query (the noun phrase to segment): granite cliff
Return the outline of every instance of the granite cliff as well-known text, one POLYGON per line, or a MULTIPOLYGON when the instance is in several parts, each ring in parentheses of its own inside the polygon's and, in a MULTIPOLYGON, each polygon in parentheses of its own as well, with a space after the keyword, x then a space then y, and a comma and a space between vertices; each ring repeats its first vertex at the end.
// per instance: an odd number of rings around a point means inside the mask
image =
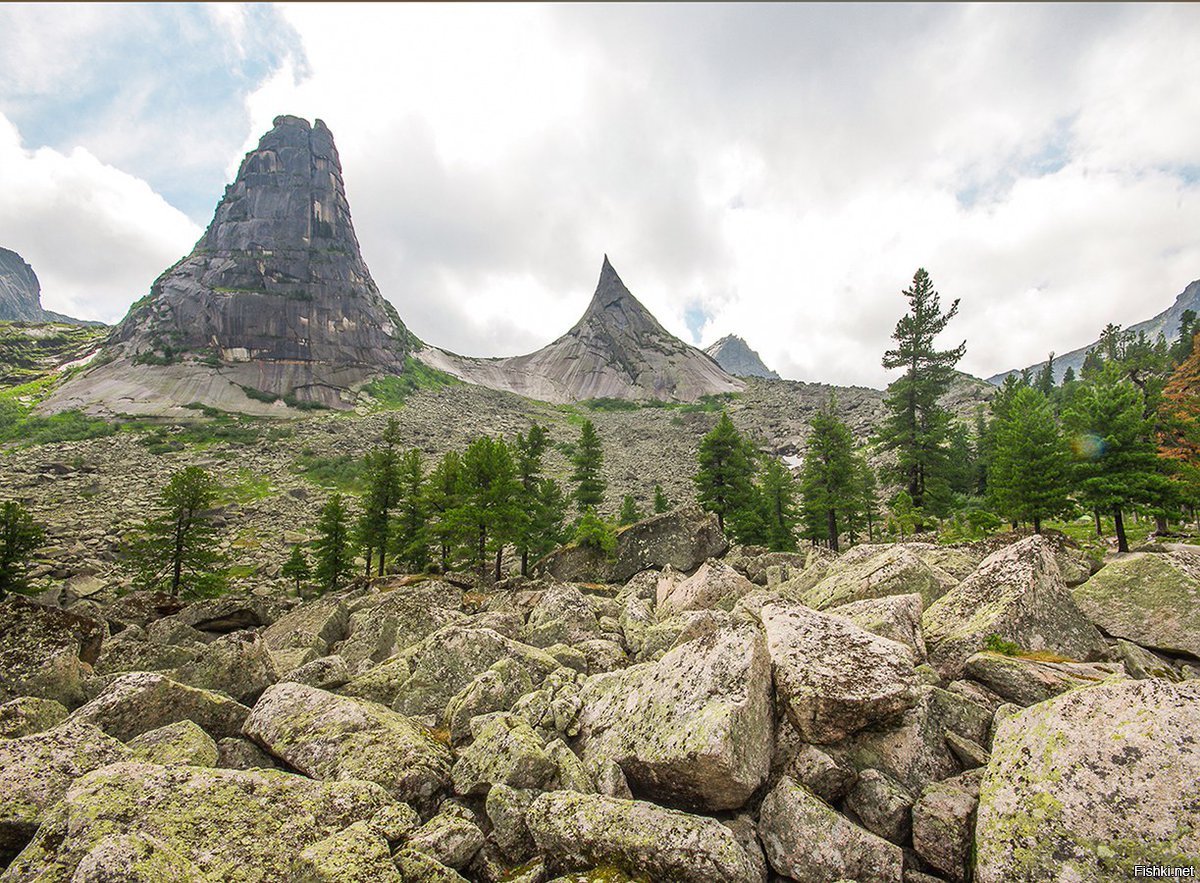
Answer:
POLYGON ((80 320, 42 308, 40 299, 41 289, 39 280, 32 267, 16 252, 0 246, 0 321, 8 321, 30 323, 41 323, 54 322, 89 325, 100 324, 80 320))
POLYGON ((778 374, 766 366, 757 352, 749 347, 744 339, 736 335, 727 335, 703 350, 729 374, 742 377, 749 376, 771 379, 780 379, 778 374))

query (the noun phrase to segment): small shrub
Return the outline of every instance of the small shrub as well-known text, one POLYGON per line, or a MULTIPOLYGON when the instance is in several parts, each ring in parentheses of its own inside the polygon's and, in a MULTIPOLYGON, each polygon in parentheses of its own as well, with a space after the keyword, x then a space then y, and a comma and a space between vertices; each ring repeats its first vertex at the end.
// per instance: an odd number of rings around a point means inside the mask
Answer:
POLYGON ((1020 654, 1020 647, 1015 643, 1004 639, 999 635, 994 633, 987 636, 985 643, 985 647, 988 651, 999 654, 1009 656, 1016 656, 1020 654))

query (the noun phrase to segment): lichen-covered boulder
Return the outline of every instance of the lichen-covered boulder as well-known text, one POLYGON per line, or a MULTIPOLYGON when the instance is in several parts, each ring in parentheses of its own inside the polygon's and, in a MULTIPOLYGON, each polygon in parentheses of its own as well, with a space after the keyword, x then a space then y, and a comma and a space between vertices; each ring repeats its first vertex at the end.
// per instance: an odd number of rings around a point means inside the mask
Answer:
POLYGON ((1175 684, 1153 679, 1107 683, 1069 692, 1015 714, 1000 723, 982 784, 975 836, 976 882, 991 883, 1025 880, 1132 880, 1137 865, 1196 866, 1200 863, 1200 754, 1200 683, 1175 684))
POLYGON ((921 620, 931 663, 946 680, 958 679, 969 656, 985 647, 988 637, 994 634, 1027 650, 1048 650, 1070 659, 1097 659, 1105 650, 1101 636, 1076 605, 1064 583, 1055 560, 1053 542, 1035 535, 992 553, 965 581, 927 608, 921 620))
POLYGON ((276 663, 281 675, 310 660, 303 655, 304 651, 315 648, 323 656, 330 646, 346 637, 349 621, 349 611, 344 601, 337 598, 325 598, 303 605, 282 616, 263 631, 262 635, 271 651, 276 653, 276 663))
POLYGON ((690 641, 656 661, 589 678, 580 693, 579 742, 585 761, 597 756, 609 757, 621 766, 635 794, 690 806, 718 809, 740 808, 764 780, 769 769, 774 736, 770 663, 763 632, 748 623, 690 641))
POLYGON ((965 674, 1007 701, 1024 707, 1043 701, 1073 688, 1092 685, 1106 679, 1124 677, 1123 667, 1116 663, 1082 663, 1045 661, 987 652, 973 654, 965 663, 965 674))
POLYGON ((156 671, 168 673, 199 658, 207 648, 202 642, 165 643, 151 640, 146 632, 137 626, 130 626, 104 642, 99 656, 93 668, 96 674, 116 674, 138 671, 156 671))
POLYGON ((269 626, 277 617, 271 603, 262 598, 226 595, 221 597, 197 600, 187 605, 173 616, 176 621, 200 631, 222 634, 240 630, 269 626))
POLYGON ((916 687, 916 703, 889 724, 863 730, 826 749, 834 759, 850 764, 857 770, 876 769, 892 777, 912 794, 918 794, 927 784, 961 773, 964 765, 947 742, 947 733, 956 733, 976 743, 986 743, 992 717, 988 710, 954 693, 931 686, 916 687))
POLYGON ((500 782, 488 791, 485 803, 486 814, 492 826, 492 836, 503 855, 515 864, 525 861, 534 853, 534 843, 525 821, 525 814, 538 795, 535 791, 514 789, 500 782))
POLYGON ((927 607, 956 585, 958 580, 937 566, 926 563, 915 551, 902 544, 882 547, 859 547, 852 549, 830 566, 828 574, 799 597, 806 605, 819 609, 841 606, 856 601, 893 595, 919 594, 927 607))
POLYGON ((894 595, 882 598, 861 600, 826 610, 830 614, 840 616, 850 620, 863 629, 906 646, 912 649, 915 661, 922 662, 926 658, 927 650, 921 628, 921 619, 923 612, 923 603, 920 595, 915 593, 906 595, 894 595))
POLYGON ((294 883, 406 883, 392 861, 388 841, 366 821, 359 821, 307 847, 299 854, 294 883))
POLYGON ((913 847, 917 854, 935 870, 955 883, 963 883, 970 878, 975 816, 982 770, 972 770, 964 774, 927 786, 912 808, 912 829, 913 847))
POLYGON ((384 586, 385 590, 365 597, 349 605, 351 611, 348 624, 348 635, 333 648, 354 669, 364 662, 382 662, 393 653, 418 643, 439 629, 451 624, 464 621, 466 617, 459 609, 463 592, 439 580, 427 580, 416 584, 384 586))
POLYGON ((10 595, 0 603, 0 702, 21 696, 33 696, 57 701, 71 709, 80 705, 86 698, 82 683, 90 665, 96 662, 108 633, 107 624, 55 608, 42 606, 19 595, 10 595))
POLYGON ((639 572, 650 568, 659 569, 669 566, 678 571, 692 572, 707 559, 722 556, 729 547, 714 514, 706 512, 696 505, 689 505, 645 519, 618 531, 614 560, 606 560, 603 553, 571 544, 551 553, 536 564, 534 569, 566 582, 596 582, 623 583, 639 572))
POLYGON ((141 734, 128 742, 134 760, 160 764, 170 764, 179 763, 207 767, 217 766, 219 755, 217 744, 210 735, 190 720, 184 720, 141 734))
POLYGON ((830 881, 856 879, 884 883, 901 883, 903 872, 903 853, 901 848, 857 826, 793 780, 785 777, 763 800, 760 810, 758 834, 771 867, 778 873, 800 883, 826 883, 830 881))
POLYGON ((914 704, 916 684, 911 651, 907 647, 866 631, 848 620, 799 605, 766 604, 760 611, 773 668, 776 696, 804 740, 815 743, 833 743, 870 724, 893 716, 914 704))
POLYGON ((267 643, 257 634, 252 632, 233 632, 213 642, 194 660, 176 669, 171 675, 172 679, 187 685, 224 693, 243 703, 252 704, 266 688, 280 678, 267 643))
POLYGON ((712 560, 706 562, 691 576, 678 582, 659 584, 664 591, 658 596, 655 611, 657 619, 663 620, 684 611, 716 607, 725 598, 730 605, 738 599, 756 589, 754 584, 734 568, 720 561, 712 560))
POLYGON ((845 808, 856 816, 862 827, 892 843, 903 845, 911 835, 911 816, 914 798, 905 788, 889 776, 876 770, 861 771, 854 786, 846 796, 845 808))
POLYGON ((0 739, 18 738, 47 730, 61 723, 69 713, 66 707, 57 701, 32 697, 20 697, 0 705, 0 739))
POLYGON ((559 870, 581 870, 603 865, 616 867, 633 877, 682 883, 756 883, 758 878, 750 861, 733 832, 715 820, 665 808, 652 803, 556 790, 538 796, 525 814, 525 821, 538 849, 559 870))
POLYGON ((267 883, 298 879, 297 859, 304 849, 370 816, 392 800, 379 786, 368 782, 317 782, 292 774, 268 770, 240 771, 119 762, 94 771, 75 781, 41 825, 32 841, 3 874, 4 883, 66 883, 99 850, 112 849, 108 841, 114 834, 150 838, 200 870, 202 883, 267 883))
POLYGON ((142 834, 126 834, 116 833, 99 840, 78 865, 70 878, 71 883, 206 883, 207 879, 195 864, 168 846, 160 839, 142 834))
POLYGON ((192 720, 216 739, 238 735, 249 711, 246 706, 222 694, 181 684, 159 673, 136 672, 120 676, 111 682, 98 696, 75 711, 69 719, 91 723, 118 739, 127 741, 145 732, 183 720, 192 720))
POLYGON ((485 794, 492 784, 501 783, 517 788, 547 790, 558 776, 558 764, 546 753, 544 742, 522 717, 501 712, 476 718, 470 723, 474 741, 460 752, 452 771, 454 790, 459 794, 485 794))
POLYGON ((452 625, 432 634, 411 651, 409 675, 399 684, 393 706, 398 711, 408 716, 440 719, 451 699, 477 676, 502 659, 511 659, 524 666, 535 684, 540 683, 546 675, 559 668, 559 663, 543 651, 502 636, 491 630, 452 625))
POLYGON ((325 780, 362 779, 380 784, 395 797, 406 802, 425 802, 449 783, 450 761, 448 749, 434 740, 422 726, 376 703, 341 696, 297 683, 280 683, 266 690, 243 725, 245 734, 291 767, 313 777, 325 780))
POLYGON ((411 664, 409 657, 397 655, 358 674, 336 691, 344 695, 365 699, 389 706, 393 703, 401 686, 411 674, 411 664))
POLYGON ((704 635, 712 634, 732 624, 734 620, 730 613, 722 610, 695 610, 684 612, 647 628, 641 634, 640 647, 635 658, 640 662, 656 660, 672 649, 704 635))
POLYGON ((249 739, 237 737, 228 737, 217 741, 218 759, 216 766, 221 768, 241 770, 256 769, 275 769, 279 766, 275 758, 249 739))
POLYGON ((446 707, 445 719, 452 741, 456 744, 470 737, 470 720, 476 716, 511 709, 517 701, 534 690, 532 679, 527 669, 515 660, 506 658, 498 661, 490 668, 479 675, 450 700, 446 707))
POLYGON ((537 602, 531 609, 520 639, 529 645, 545 648, 558 643, 573 645, 600 636, 601 630, 594 610, 588 599, 576 586, 563 583, 550 583, 537 602))
POLYGON ((772 788, 785 776, 792 778, 829 803, 836 803, 841 801, 857 781, 858 771, 848 763, 836 759, 818 747, 803 741, 791 720, 785 714, 777 723, 776 738, 768 784, 772 788))
POLYGON ((404 846, 393 855, 393 861, 404 883, 468 883, 468 881, 454 870, 445 866, 424 852, 409 846, 404 846))
POLYGON ((468 865, 484 844, 484 835, 475 824, 458 814, 441 812, 408 836, 407 844, 410 848, 423 852, 444 866, 455 869, 461 869, 468 865))
POLYGON ((0 858, 14 854, 33 836, 46 811, 64 795, 73 780, 97 768, 130 758, 130 751, 121 743, 88 724, 66 722, 48 731, 0 742, 0 858))
POLYGON ((326 690, 335 690, 351 681, 351 674, 346 660, 337 653, 311 661, 293 670, 281 679, 326 690))
POLYGON ((1085 615, 1108 634, 1157 650, 1200 656, 1200 549, 1196 552, 1132 553, 1109 563, 1084 583, 1072 589, 1072 596, 1085 615))

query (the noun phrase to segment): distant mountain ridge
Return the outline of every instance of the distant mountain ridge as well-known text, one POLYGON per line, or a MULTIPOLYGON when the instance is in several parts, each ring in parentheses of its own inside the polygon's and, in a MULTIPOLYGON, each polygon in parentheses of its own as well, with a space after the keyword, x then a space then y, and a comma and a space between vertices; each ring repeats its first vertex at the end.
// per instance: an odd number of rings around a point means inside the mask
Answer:
POLYGON ((81 320, 52 311, 46 310, 41 306, 40 293, 40 282, 31 265, 15 251, 0 246, 0 321, 9 321, 33 323, 60 322, 72 324, 98 326, 103 323, 81 320))
POLYGON ((757 352, 749 347, 744 339, 736 335, 726 335, 708 347, 704 351, 715 360, 728 373, 735 376, 750 377, 759 377, 769 379, 780 379, 778 374, 766 366, 757 352))
POLYGON ((706 395, 740 391, 743 385, 723 370, 712 358, 669 333, 625 286, 605 254, 595 294, 580 320, 563 336, 534 353, 508 358, 486 359, 461 356, 431 346, 421 350, 416 356, 432 367, 472 383, 554 403, 564 403, 597 398, 692 401, 706 395))
MULTIPOLYGON (((1133 333, 1144 332, 1152 342, 1162 332, 1170 342, 1177 338, 1181 319, 1185 311, 1192 310, 1200 314, 1200 279, 1188 284, 1170 307, 1151 318, 1122 329, 1133 333)), ((1072 367, 1077 376, 1088 352, 1100 344, 1098 339, 1085 346, 1060 355, 1056 354, 1054 360, 1054 374, 1056 382, 1060 382, 1068 367, 1072 367)), ((1034 375, 1045 368, 1044 360, 1025 369, 1013 369, 999 373, 988 378, 988 382, 997 385, 1003 383, 1005 377, 1011 374, 1020 374, 1022 370, 1027 370, 1034 375)))

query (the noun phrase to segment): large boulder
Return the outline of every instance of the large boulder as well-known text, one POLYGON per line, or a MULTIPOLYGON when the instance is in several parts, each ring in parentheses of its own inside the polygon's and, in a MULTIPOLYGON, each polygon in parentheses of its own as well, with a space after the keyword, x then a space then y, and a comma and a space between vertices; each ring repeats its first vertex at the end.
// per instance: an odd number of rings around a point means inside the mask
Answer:
POLYGON ((1022 706, 1032 705, 1077 687, 1092 685, 1106 679, 1124 676, 1124 667, 1117 663, 1086 663, 1046 661, 986 652, 973 654, 966 662, 965 674, 990 690, 1006 701, 1022 706))
POLYGON ((527 670, 513 659, 501 659, 486 671, 479 675, 450 700, 447 706, 444 721, 449 730, 452 742, 459 743, 470 737, 470 720, 475 716, 511 709, 516 701, 534 691, 532 680, 527 670))
MULTIPOLYGON (((903 544, 882 547, 874 546, 853 548, 829 567, 828 575, 798 596, 807 605, 820 610, 862 600, 896 595, 919 594, 927 607, 957 584, 958 580, 936 565, 927 563, 916 551, 903 544)), ((779 588, 786 590, 787 582, 779 588)))
POLYGON ((1200 656, 1200 549, 1196 552, 1134 553, 1111 562, 1084 583, 1074 588, 1072 594, 1083 613, 1107 634, 1162 651, 1200 656))
POLYGON ((927 650, 921 628, 921 619, 923 612, 923 604, 920 594, 896 595, 875 599, 866 599, 829 609, 828 613, 846 618, 868 631, 906 646, 912 649, 915 661, 922 662, 926 658, 927 650))
POLYGON ((1175 684, 1152 679, 1109 683, 1066 693, 1013 715, 1000 723, 981 788, 975 839, 976 882, 985 883, 1020 880, 1132 880, 1137 866, 1195 867, 1200 859, 1200 797, 1195 786, 1200 779, 1200 683, 1175 684))
POLYGON ((239 630, 269 626, 276 618, 270 606, 264 599, 253 597, 224 596, 216 598, 199 600, 189 604, 171 618, 199 631, 223 634, 239 630))
POLYGON ((547 754, 543 739, 536 734, 525 719, 516 715, 501 712, 475 718, 470 724, 475 741, 460 752, 452 771, 454 790, 459 794, 485 794, 494 784, 504 784, 514 788, 544 790, 550 787, 558 775, 558 764, 547 754))
POLYGON ((955 883, 963 883, 970 878, 975 819, 982 771, 977 769, 927 786, 911 810, 913 848, 933 869, 955 883))
POLYGON ((59 881, 113 879, 72 876, 107 847, 113 834, 150 838, 197 868, 202 876, 134 878, 144 880, 226 881, 230 883, 264 883, 302 879, 296 864, 304 849, 372 814, 392 802, 382 788, 370 782, 318 782, 288 773, 267 770, 239 771, 120 762, 95 771, 77 780, 39 828, 36 836, 2 876, 4 883, 47 883, 59 881))
POLYGON ((800 883, 827 883, 831 881, 855 879, 880 883, 902 883, 903 853, 901 848, 857 826, 796 782, 786 777, 763 800, 760 810, 758 832, 771 867, 778 873, 800 883))
POLYGON ((18 595, 11 595, 0 603, 0 702, 26 695, 55 700, 70 708, 80 705, 86 698, 82 684, 83 678, 91 672, 88 667, 96 662, 108 631, 107 624, 56 608, 43 606, 18 595))
POLYGON ((129 741, 128 746, 133 753, 133 759, 162 765, 182 763, 196 766, 213 767, 218 765, 219 757, 218 746, 211 736, 190 720, 184 720, 144 733, 129 741))
POLYGON ((774 736, 770 662, 764 637, 758 628, 745 624, 704 636, 674 649, 658 661, 588 678, 580 694, 579 741, 585 762, 600 756, 614 760, 623 770, 634 793, 653 799, 711 809, 740 808, 761 784, 769 771, 774 736))
POLYGON ((525 627, 522 631, 522 640, 529 645, 545 648, 558 644, 575 645, 581 642, 600 637, 601 631, 596 615, 588 599, 576 586, 562 583, 552 583, 543 593, 531 610, 525 627))
POLYGON ((267 643, 256 633, 234 632, 213 642, 194 660, 175 670, 171 675, 174 680, 187 685, 225 693, 242 703, 252 704, 266 688, 279 680, 279 674, 267 643))
POLYGON ((0 742, 0 860, 17 852, 32 838, 46 811, 64 795, 73 780, 99 767, 129 759, 131 752, 121 743, 88 724, 68 722, 45 732, 0 742))
POLYGON ((734 568, 719 561, 707 561, 692 576, 677 582, 660 583, 661 593, 658 597, 655 611, 658 619, 662 620, 685 611, 715 607, 723 599, 733 602, 756 589, 754 584, 734 568))
POLYGON ((382 662, 392 654, 420 642, 436 631, 450 624, 463 621, 466 617, 460 610, 462 591, 440 580, 426 580, 413 584, 401 584, 397 581, 385 582, 379 592, 364 597, 349 605, 348 635, 333 648, 345 659, 353 671, 366 662, 382 662))
POLYGON ((913 655, 907 647, 864 630, 848 620, 799 605, 766 604, 761 610, 777 697, 805 741, 816 743, 833 743, 872 723, 892 717, 915 703, 913 655))
POLYGON ((450 782, 450 756, 446 748, 434 740, 422 726, 378 704, 326 692, 315 688, 291 682, 274 685, 264 693, 245 722, 244 732, 266 750, 307 775, 324 780, 360 779, 376 782, 402 801, 426 801, 450 782))
POLYGON ((181 684, 161 674, 146 672, 135 672, 117 677, 98 696, 75 711, 70 719, 90 723, 118 739, 127 741, 145 732, 183 720, 191 720, 217 739, 238 735, 249 711, 247 707, 225 695, 181 684))
POLYGON ((1027 650, 1050 651, 1071 659, 1097 659, 1105 650, 1101 636, 1076 605, 1062 579, 1054 554, 1055 548, 1051 541, 1035 535, 999 550, 986 558, 972 575, 927 609, 921 619, 931 663, 947 681, 960 677, 968 657, 985 646, 990 635, 996 635, 1027 650))
POLYGON ((33 697, 20 697, 0 705, 0 739, 12 739, 45 731, 64 721, 69 713, 65 706, 55 701, 33 697))
POLYGON ((669 565, 677 571, 693 571, 709 558, 720 557, 730 547, 714 515, 695 505, 689 505, 643 520, 618 531, 616 552, 613 560, 605 559, 602 552, 570 544, 543 558, 534 566, 541 572, 566 582, 600 582, 623 583, 639 572, 650 568, 661 569, 669 565))
POLYGON ((583 870, 601 866, 615 867, 632 877, 681 883, 757 883, 757 873, 733 831, 713 819, 688 814, 644 802, 569 791, 554 791, 539 795, 523 816, 537 848, 560 870, 583 870))
POLYGON ((373 883, 405 883, 405 879, 392 862, 388 841, 367 822, 356 822, 346 828, 304 849, 299 856, 295 879, 296 883, 364 883, 369 880, 373 883))
POLYGON ((281 617, 263 631, 263 638, 271 650, 276 653, 281 674, 286 673, 288 661, 294 662, 293 668, 310 660, 289 651, 317 648, 320 656, 332 645, 346 637, 349 625, 349 611, 344 601, 338 598, 324 598, 301 606, 281 617))

